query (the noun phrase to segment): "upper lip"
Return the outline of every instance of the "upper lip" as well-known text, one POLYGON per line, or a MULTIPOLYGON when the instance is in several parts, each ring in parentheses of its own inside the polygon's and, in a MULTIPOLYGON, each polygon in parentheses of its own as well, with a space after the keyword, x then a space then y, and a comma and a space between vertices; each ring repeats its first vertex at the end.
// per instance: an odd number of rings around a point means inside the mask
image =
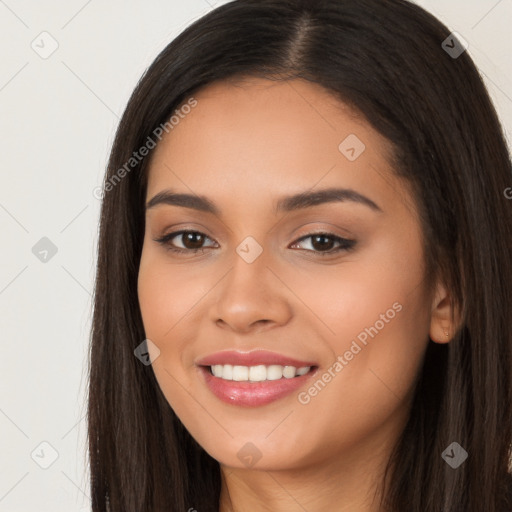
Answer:
POLYGON ((315 366, 315 363, 310 361, 301 361, 284 355, 269 351, 263 350, 256 350, 248 352, 244 352, 232 350, 228 350, 211 354, 196 361, 196 365, 203 366, 222 365, 227 364, 243 366, 270 365, 293 366, 297 368, 311 366, 315 366))

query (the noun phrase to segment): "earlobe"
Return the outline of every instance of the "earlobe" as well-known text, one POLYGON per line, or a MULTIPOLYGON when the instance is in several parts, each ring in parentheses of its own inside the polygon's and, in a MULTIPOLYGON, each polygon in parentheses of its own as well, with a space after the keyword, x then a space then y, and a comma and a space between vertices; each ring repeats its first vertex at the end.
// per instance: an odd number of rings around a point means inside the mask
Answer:
POLYGON ((441 344, 445 344, 450 342, 452 337, 449 330, 444 330, 441 328, 432 328, 432 324, 431 326, 430 333, 430 339, 435 343, 441 344))
POLYGON ((453 308, 454 308, 451 296, 442 283, 438 283, 434 299, 432 303, 430 330, 429 334, 432 341, 436 343, 443 344, 447 343, 452 339, 455 328, 453 324, 453 318, 455 317, 453 308))

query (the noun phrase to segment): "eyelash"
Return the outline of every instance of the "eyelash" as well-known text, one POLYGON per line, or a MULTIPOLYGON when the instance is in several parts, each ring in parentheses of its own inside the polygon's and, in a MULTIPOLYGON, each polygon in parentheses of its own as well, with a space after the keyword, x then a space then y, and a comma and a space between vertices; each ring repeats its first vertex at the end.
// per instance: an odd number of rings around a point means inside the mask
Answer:
MULTIPOLYGON (((318 251, 306 249, 306 251, 325 256, 336 254, 342 251, 349 251, 353 249, 357 241, 340 237, 331 233, 323 232, 315 232, 304 236, 297 240, 293 245, 304 240, 317 236, 322 236, 330 238, 342 245, 336 249, 332 249, 328 251, 318 251)), ((164 246, 168 250, 179 254, 190 253, 194 254, 200 251, 204 253, 204 248, 188 249, 184 249, 173 246, 170 242, 172 239, 180 235, 191 233, 201 235, 208 238, 205 234, 198 231, 190 230, 182 230, 176 232, 170 233, 154 240, 164 246)))

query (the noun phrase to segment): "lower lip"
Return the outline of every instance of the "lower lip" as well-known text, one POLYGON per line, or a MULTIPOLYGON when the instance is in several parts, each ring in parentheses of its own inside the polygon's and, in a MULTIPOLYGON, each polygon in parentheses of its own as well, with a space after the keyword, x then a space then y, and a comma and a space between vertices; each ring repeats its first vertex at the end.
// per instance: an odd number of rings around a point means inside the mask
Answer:
POLYGON ((226 380, 213 376, 210 371, 210 367, 201 366, 199 369, 202 374, 206 384, 213 393, 221 400, 227 403, 240 406, 253 407, 261 406, 270 403, 286 396, 292 393, 302 386, 316 373, 318 368, 316 368, 304 375, 291 378, 282 378, 277 380, 252 382, 248 381, 238 381, 226 380))

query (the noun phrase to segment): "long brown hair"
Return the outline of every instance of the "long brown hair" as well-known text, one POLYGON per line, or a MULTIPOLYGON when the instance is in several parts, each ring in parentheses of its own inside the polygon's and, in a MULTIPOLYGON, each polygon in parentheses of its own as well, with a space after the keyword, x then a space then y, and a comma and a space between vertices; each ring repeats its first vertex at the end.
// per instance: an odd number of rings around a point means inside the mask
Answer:
POLYGON ((421 217, 428 279, 442 276, 461 315, 461 323, 448 345, 430 342, 418 380, 410 418, 390 460, 386 477, 390 484, 382 502, 383 509, 401 512, 501 512, 512 510, 509 466, 512 434, 512 203, 505 192, 512 186, 511 160, 499 121, 480 76, 467 51, 457 55, 449 48, 462 50, 448 28, 418 6, 404 0, 236 0, 213 10, 189 26, 158 55, 134 90, 118 127, 105 178, 99 237, 98 260, 90 354, 90 382, 88 397, 88 434, 93 511, 131 512, 154 511, 218 511, 221 480, 219 464, 192 439, 163 396, 152 370, 134 357, 134 350, 145 338, 137 296, 137 278, 144 231, 144 211, 148 158, 129 160, 195 91, 215 81, 240 76, 256 76, 279 80, 301 78, 317 84, 358 110, 394 147, 395 173, 411 183, 421 217), (467 451, 468 459, 454 470, 440 455, 454 441, 467 451))

